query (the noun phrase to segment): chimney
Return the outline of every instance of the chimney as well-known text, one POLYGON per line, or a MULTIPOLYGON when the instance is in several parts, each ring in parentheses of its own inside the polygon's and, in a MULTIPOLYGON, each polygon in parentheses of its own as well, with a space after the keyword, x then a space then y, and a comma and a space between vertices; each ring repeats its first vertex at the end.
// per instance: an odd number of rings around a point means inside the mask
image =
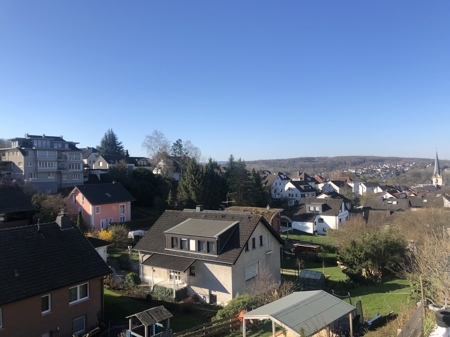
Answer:
POLYGON ((196 212, 202 212, 203 210, 203 205, 197 205, 196 208, 196 212))
POLYGON ((58 215, 55 221, 60 227, 62 229, 68 229, 73 227, 73 224, 69 216, 69 215, 64 212, 64 209, 62 209, 60 215, 58 215))

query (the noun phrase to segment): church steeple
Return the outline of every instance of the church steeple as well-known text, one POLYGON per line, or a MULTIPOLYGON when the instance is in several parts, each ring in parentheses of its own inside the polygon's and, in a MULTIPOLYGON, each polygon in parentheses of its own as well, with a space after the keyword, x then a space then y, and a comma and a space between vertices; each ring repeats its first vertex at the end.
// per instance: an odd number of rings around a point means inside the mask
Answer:
POLYGON ((432 179, 432 183, 437 186, 443 185, 442 184, 442 176, 441 176, 438 154, 436 150, 436 156, 435 160, 434 171, 432 179))
POLYGON ((440 168, 439 163, 438 154, 436 150, 436 155, 434 168, 434 172, 433 174, 434 176, 442 174, 440 172, 440 168))

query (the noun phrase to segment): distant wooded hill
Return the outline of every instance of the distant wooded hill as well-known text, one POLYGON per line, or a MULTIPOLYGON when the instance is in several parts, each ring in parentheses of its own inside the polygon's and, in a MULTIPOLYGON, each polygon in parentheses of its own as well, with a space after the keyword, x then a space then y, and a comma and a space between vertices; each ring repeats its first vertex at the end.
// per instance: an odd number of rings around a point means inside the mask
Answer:
MULTIPOLYGON (((338 170, 347 169, 352 169, 368 167, 372 165, 395 164, 400 164, 404 165, 415 162, 416 164, 415 168, 424 168, 429 164, 434 165, 434 159, 418 158, 386 157, 368 156, 340 156, 336 157, 305 157, 282 159, 246 161, 247 168, 251 170, 252 168, 259 169, 265 169, 274 172, 280 171, 286 173, 291 174, 297 171, 308 173, 310 175, 319 174, 326 175, 338 170)), ((444 169, 450 165, 450 161, 446 160, 440 160, 441 169, 444 169)))

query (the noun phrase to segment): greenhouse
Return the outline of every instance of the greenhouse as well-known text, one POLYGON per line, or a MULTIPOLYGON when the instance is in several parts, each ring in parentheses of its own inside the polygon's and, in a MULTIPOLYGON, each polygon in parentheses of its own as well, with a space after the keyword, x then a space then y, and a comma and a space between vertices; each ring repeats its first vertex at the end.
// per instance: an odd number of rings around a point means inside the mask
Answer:
POLYGON ((300 271, 299 278, 299 282, 302 286, 302 290, 319 290, 323 289, 325 280, 324 274, 320 272, 304 269, 300 271))

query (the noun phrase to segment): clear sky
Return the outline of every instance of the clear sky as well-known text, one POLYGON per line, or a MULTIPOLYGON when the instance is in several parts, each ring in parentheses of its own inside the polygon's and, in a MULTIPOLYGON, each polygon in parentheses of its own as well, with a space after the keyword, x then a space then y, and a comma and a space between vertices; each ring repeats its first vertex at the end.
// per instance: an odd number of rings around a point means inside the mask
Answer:
POLYGON ((63 0, 1 0, 0 5, 0 138, 21 137, 25 134, 63 135, 66 140, 77 141, 80 147, 96 146, 108 128, 112 128, 132 156, 146 155, 142 143, 146 135, 158 129, 172 142, 178 139, 189 140, 201 149, 203 157, 225 160, 231 155, 246 160, 288 158, 310 156, 368 155, 433 158, 437 146, 440 158, 450 159, 449 135, 450 123, 450 1, 378 0, 284 0, 278 1, 252 0, 63 0))

